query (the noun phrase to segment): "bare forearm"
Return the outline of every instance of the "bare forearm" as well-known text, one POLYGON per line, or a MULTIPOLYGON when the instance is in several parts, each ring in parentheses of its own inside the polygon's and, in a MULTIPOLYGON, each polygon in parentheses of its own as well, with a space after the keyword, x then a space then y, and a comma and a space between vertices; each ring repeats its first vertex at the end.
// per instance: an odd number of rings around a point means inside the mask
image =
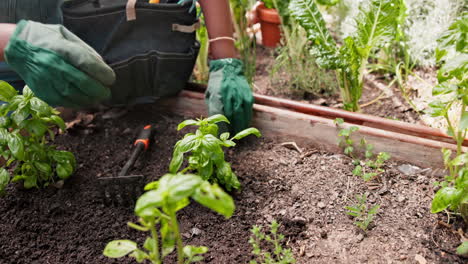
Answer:
MULTIPOLYGON (((199 2, 204 13, 206 25, 208 32, 209 38, 213 39, 221 37, 233 37, 233 28, 230 8, 228 0, 200 0, 199 2)), ((232 58, 237 57, 237 52, 233 40, 218 40, 210 44, 210 49, 213 59, 232 58)))
POLYGON ((6 47, 8 43, 10 38, 14 31, 16 27, 16 25, 14 24, 8 24, 0 23, 0 61, 4 61, 5 60, 4 55, 4 50, 6 47))

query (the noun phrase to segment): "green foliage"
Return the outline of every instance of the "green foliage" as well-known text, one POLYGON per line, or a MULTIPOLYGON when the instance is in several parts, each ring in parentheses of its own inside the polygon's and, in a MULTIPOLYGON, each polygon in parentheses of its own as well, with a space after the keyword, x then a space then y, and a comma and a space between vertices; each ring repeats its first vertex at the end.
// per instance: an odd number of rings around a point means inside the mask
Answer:
MULTIPOLYGON (((386 161, 392 157, 388 153, 384 152, 380 152, 376 157, 374 153, 373 154, 374 146, 368 143, 364 138, 362 138, 359 145, 361 149, 365 150, 364 155, 365 160, 360 160, 358 156, 355 153, 355 143, 352 137, 353 133, 359 130, 359 128, 355 126, 351 126, 348 128, 341 128, 338 134, 340 138, 339 145, 344 148, 344 153, 353 159, 353 163, 355 166, 353 173, 354 175, 359 176, 365 181, 369 181, 377 177, 385 171, 382 167, 386 161)), ((345 121, 341 118, 338 118, 333 122, 338 126, 342 125, 345 121)))
POLYGON ((360 144, 361 148, 365 149, 365 160, 363 161, 359 160, 355 160, 355 164, 357 164, 353 172, 354 175, 359 176, 365 181, 369 181, 377 177, 385 171, 382 167, 386 161, 392 157, 388 153, 384 152, 380 152, 376 157, 374 157, 373 148, 372 144, 367 143, 365 139, 361 139, 360 144))
POLYGON ((291 0, 289 7, 291 14, 307 32, 308 39, 311 43, 310 50, 311 53, 316 59, 317 64, 321 67, 327 69, 337 69, 339 65, 339 59, 338 48, 335 42, 327 28, 324 20, 314 0, 291 0))
POLYGON ((407 13, 408 14, 404 28, 406 36, 405 40, 408 52, 413 62, 422 67, 432 67, 436 66, 435 53, 437 46, 437 40, 449 27, 453 23, 463 10, 467 10, 467 4, 466 0, 406 0, 408 8, 407 13))
POLYGON ((457 251, 456 251, 458 255, 464 256, 468 256, 468 241, 464 241, 457 249, 457 251))
POLYGON ((269 9, 275 8, 274 0, 262 0, 262 1, 264 4, 266 8, 271 8, 269 9))
POLYGON ((187 174, 165 174, 159 181, 150 183, 145 188, 146 192, 137 200, 135 208, 135 213, 139 218, 139 224, 129 222, 128 226, 136 230, 144 232, 149 232, 150 236, 146 240, 142 248, 139 248, 135 242, 128 240, 115 240, 108 243, 104 250, 103 254, 110 258, 120 258, 128 255, 136 259, 138 263, 148 260, 155 264, 159 264, 163 262, 164 258, 177 249, 177 254, 178 264, 194 263, 203 260, 202 254, 206 253, 209 250, 205 247, 183 246, 176 213, 190 204, 190 198, 228 218, 232 217, 235 207, 233 199, 218 186, 210 184, 197 175, 187 174))
POLYGON ((232 147, 237 144, 232 140, 238 140, 252 134, 261 137, 260 132, 254 128, 249 128, 240 132, 231 138, 228 132, 221 134, 218 139, 218 127, 217 123, 222 122, 230 123, 224 115, 215 115, 205 119, 191 120, 187 120, 179 124, 178 131, 187 126, 197 126, 198 128, 195 133, 188 133, 181 140, 176 143, 169 169, 170 173, 174 174, 180 171, 183 164, 185 154, 188 154, 186 158, 189 165, 180 172, 192 171, 206 180, 218 183, 223 186, 229 191, 240 188, 240 184, 229 163, 225 161, 224 156, 223 147, 232 147))
POLYGON ((251 260, 250 264, 264 263, 267 264, 283 264, 296 263, 292 253, 291 249, 283 248, 282 244, 284 240, 284 235, 278 233, 278 229, 280 225, 274 220, 273 220, 270 226, 270 234, 266 234, 262 232, 262 226, 254 226, 251 230, 252 235, 249 240, 249 242, 253 248, 252 253, 256 256, 255 260, 251 260), (262 248, 262 242, 267 242, 270 246, 266 249, 262 248))
POLYGON ((378 212, 380 208, 380 205, 376 205, 369 209, 367 203, 367 194, 361 195, 356 195, 356 204, 354 205, 345 207, 346 210, 348 210, 347 214, 355 218, 354 224, 358 227, 365 231, 366 231, 370 223, 373 221, 374 217, 378 212))
POLYGON ((444 181, 436 184, 442 187, 437 192, 432 202, 431 209, 431 213, 438 213, 448 208, 455 211, 458 210, 460 205, 464 203, 468 203, 468 154, 466 153, 460 155, 451 160, 452 151, 444 149, 445 164, 451 174, 451 175, 446 176, 444 181))
POLYGON ((337 75, 340 81, 341 94, 344 102, 344 109, 354 111, 360 110, 358 102, 362 94, 363 78, 366 64, 372 49, 379 47, 392 38, 396 31, 397 25, 397 20, 400 8, 400 0, 373 0, 367 5, 361 6, 360 13, 356 19, 357 29, 354 36, 346 38, 342 46, 339 49, 327 28, 324 20, 314 0, 292 0, 289 7, 292 15, 301 25, 307 31, 308 39, 312 42, 311 49, 311 53, 316 59, 318 65, 326 69, 333 69, 337 71, 337 75))
MULTIPOLYGON (((448 129, 447 134, 451 136, 457 143, 457 150, 455 154, 450 150, 443 149, 444 163, 449 173, 443 182, 438 184, 442 187, 437 192, 432 202, 431 209, 431 213, 438 213, 448 208, 455 211, 459 210, 461 205, 468 203, 468 154, 462 152, 462 145, 468 133, 468 50, 467 46, 468 42, 468 13, 465 13, 462 17, 455 21, 449 29, 439 40, 439 47, 436 51, 437 59, 441 66, 438 72, 438 78, 439 84, 433 88, 433 95, 443 98, 430 103, 432 116, 444 118, 448 124, 448 129), (456 120, 452 120, 449 115, 449 112, 452 108, 459 109, 458 116, 458 125, 455 124, 456 120)), ((464 219, 468 219, 467 211, 462 211, 464 219)))
POLYGON ((410 52, 409 54, 408 37, 405 31, 405 24, 408 16, 407 9, 406 0, 400 0, 400 11, 397 20, 397 29, 393 38, 384 44, 379 51, 371 55, 372 62, 368 66, 369 72, 377 72, 381 74, 390 74, 391 78, 393 78, 389 85, 390 87, 394 83, 398 84, 403 96, 408 103, 415 109, 417 108, 412 101, 408 89, 405 84, 408 78, 408 76, 412 71, 415 66, 411 59, 410 52))
POLYGON ((6 160, 5 166, 0 169, 0 194, 4 194, 6 186, 11 182, 23 182, 25 188, 42 187, 59 180, 65 180, 73 173, 76 167, 75 157, 71 152, 56 150, 55 146, 50 145, 50 142, 54 140, 55 135, 54 128, 58 127, 65 131, 65 126, 64 122, 58 115, 59 113, 40 99, 34 96, 33 92, 26 86, 23 90, 23 94, 19 95, 15 89, 5 82, 0 81, 0 100, 7 103, 0 106, 0 154, 2 158, 6 160), (13 178, 11 178, 10 172, 11 170, 13 178))
POLYGON ((194 72, 195 78, 197 82, 204 83, 208 83, 209 73, 208 59, 209 51, 209 39, 204 17, 202 14, 199 19, 201 24, 200 28, 196 32, 197 39, 200 43, 200 48, 196 63, 195 71, 194 72))
POLYGON ((333 6, 340 2, 342 0, 316 0, 317 3, 321 5, 328 6, 333 6))
MULTIPOLYGON (((442 64, 442 66, 438 72, 438 79, 440 83, 442 83, 453 80, 458 84, 463 85, 466 89, 468 76, 468 12, 466 12, 450 26, 448 31, 438 40, 439 46, 436 50, 436 58, 438 62, 442 64)), ((463 94, 467 96, 467 93, 463 94)))
POLYGON ((244 65, 244 74, 249 84, 253 84, 253 79, 255 75, 256 69, 256 41, 255 37, 251 38, 250 37, 247 30, 248 28, 248 22, 246 16, 246 14, 250 9, 255 1, 249 0, 230 0, 231 10, 232 15, 233 13, 233 22, 236 35, 236 47, 239 52, 244 65))
POLYGON ((290 19, 290 15, 288 7, 287 1, 283 1, 273 0, 281 17, 282 45, 276 49, 277 55, 271 69, 270 74, 273 82, 278 84, 273 86, 287 89, 304 91, 312 94, 333 93, 337 88, 337 84, 336 78, 332 72, 320 68, 315 61, 315 57, 309 52, 310 47, 305 30, 293 19, 290 19))

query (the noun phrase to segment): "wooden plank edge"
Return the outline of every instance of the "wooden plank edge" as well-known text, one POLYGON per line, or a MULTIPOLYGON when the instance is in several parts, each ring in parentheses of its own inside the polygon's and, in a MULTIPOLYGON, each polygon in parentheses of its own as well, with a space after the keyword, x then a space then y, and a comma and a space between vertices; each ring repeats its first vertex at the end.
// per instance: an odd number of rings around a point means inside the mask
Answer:
MULTIPOLYGON (((293 100, 257 94, 254 94, 256 104, 258 104, 291 110, 291 111, 318 116, 330 119, 343 118, 346 122, 380 129, 420 137, 456 144, 456 143, 450 136, 438 129, 433 128, 416 124, 412 124, 401 121, 388 119, 371 115, 346 111, 345 110, 299 102, 293 100)), ((206 88, 205 85, 190 83, 187 88, 193 91, 203 92, 206 88)), ((193 92, 187 91, 183 91, 180 96, 185 96, 193 92)), ((468 146, 468 138, 463 143, 464 146, 468 146)))
MULTIPOLYGON (((254 107, 254 114, 252 126, 257 128, 267 137, 274 138, 278 140, 295 141, 302 146, 313 147, 332 152, 338 153, 343 152, 338 143, 339 141, 338 133, 341 128, 337 128, 331 119, 325 118, 257 104, 254 107)), ((360 129, 354 133, 352 137, 358 144, 361 138, 365 138, 367 142, 374 145, 375 152, 388 152, 394 159, 424 167, 443 168, 443 162, 441 150, 443 148, 455 150, 456 146, 453 144, 433 140, 359 125, 345 123, 340 127, 347 128, 354 125, 360 129)), ((206 116, 207 114, 203 96, 195 93, 173 98, 163 99, 157 103, 164 110, 185 116, 196 117, 206 116)), ((468 151, 465 147, 463 151, 468 151)))

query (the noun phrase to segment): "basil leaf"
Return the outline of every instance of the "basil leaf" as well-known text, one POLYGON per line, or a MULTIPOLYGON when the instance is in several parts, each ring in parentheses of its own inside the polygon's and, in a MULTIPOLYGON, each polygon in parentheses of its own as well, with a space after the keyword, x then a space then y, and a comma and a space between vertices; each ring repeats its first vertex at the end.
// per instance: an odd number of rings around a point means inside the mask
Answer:
POLYGON ((4 81, 0 81, 0 101, 9 102, 10 102, 11 99, 18 94, 17 90, 14 89, 11 85, 4 81))
POLYGON ((212 124, 215 123, 221 122, 225 122, 229 124, 230 123, 228 119, 223 115, 219 114, 215 114, 217 115, 210 116, 210 117, 206 119, 207 122, 212 124))
POLYGON ((5 192, 5 190, 8 185, 10 181, 10 175, 8 171, 4 168, 0 168, 0 195, 3 195, 5 192))
POLYGON ((110 242, 106 245, 106 246, 103 252, 103 253, 106 257, 113 258, 118 258, 123 257, 136 250, 138 245, 134 242, 129 240, 115 240, 110 242))
POLYGON ((37 115, 42 116, 49 116, 52 114, 51 107, 46 103, 40 99, 36 97, 33 97, 30 101, 30 106, 32 111, 36 112, 37 115))
POLYGON ((21 123, 26 119, 27 119, 30 114, 26 108, 27 107, 21 107, 23 108, 19 108, 11 114, 11 117, 14 122, 19 126, 21 126, 21 123))
POLYGON ((238 140, 243 138, 247 136, 252 134, 256 136, 257 137, 261 137, 261 134, 259 130, 255 128, 249 128, 242 131, 235 135, 232 139, 234 139, 238 140))
POLYGON ((195 120, 186 120, 184 121, 178 125, 177 129, 178 131, 183 129, 184 127, 188 126, 192 126, 199 125, 199 122, 195 120))
POLYGON ((10 126, 11 122, 11 119, 7 116, 0 116, 0 127, 4 128, 8 128, 6 127, 10 126))
POLYGON ((63 119, 56 115, 52 115, 51 117, 50 115, 51 120, 63 131, 67 130, 66 129, 66 126, 64 121, 63 120, 63 119))
POLYGON ((31 119, 26 122, 25 127, 29 133, 30 133, 38 137, 42 137, 47 132, 48 128, 44 123, 37 119, 31 119))
POLYGON ((65 151, 54 151, 51 153, 52 158, 58 163, 63 164, 70 164, 73 169, 77 168, 76 167, 76 160, 74 156, 71 152, 65 151))
POLYGON ((8 137, 8 146, 14 157, 18 159, 19 160, 23 160, 25 155, 23 141, 21 137, 17 134, 15 133, 13 134, 9 134, 8 137))
POLYGON ((234 202, 231 196, 226 193, 217 185, 212 185, 208 182, 204 182, 195 192, 192 196, 193 199, 204 206, 213 210, 229 219, 233 215, 235 208, 234 202))
POLYGON ((68 162, 66 163, 58 163, 56 169, 57 176, 61 179, 66 179, 70 177, 74 170, 72 165, 68 162))
POLYGON ((135 258, 135 259, 137 262, 138 263, 142 263, 145 259, 149 259, 149 255, 143 251, 138 249, 134 250, 129 256, 135 258))
POLYGON ((46 163, 37 161, 33 163, 35 164, 34 165, 39 171, 49 175, 50 174, 52 173, 52 170, 50 165, 46 163))
POLYGON ((453 187, 444 187, 439 190, 436 194, 432 202, 431 209, 431 213, 436 213, 440 212, 444 210, 450 206, 454 205, 454 201, 458 200, 459 196, 463 194, 463 190, 457 189, 453 187))

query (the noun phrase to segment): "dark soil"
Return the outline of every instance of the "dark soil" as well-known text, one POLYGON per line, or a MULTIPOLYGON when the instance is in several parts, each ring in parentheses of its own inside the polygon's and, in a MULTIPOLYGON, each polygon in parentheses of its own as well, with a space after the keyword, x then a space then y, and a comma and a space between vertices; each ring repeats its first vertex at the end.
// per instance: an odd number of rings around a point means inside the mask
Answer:
MULTIPOLYGON (((394 85, 388 88, 392 95, 385 94, 376 84, 382 87, 387 87, 388 81, 385 77, 377 74, 367 75, 372 79, 365 82, 360 103, 362 113, 369 114, 381 117, 413 123, 418 123, 420 117, 417 113, 404 98, 400 90, 394 85)), ((287 86, 282 83, 274 83, 270 75, 271 68, 275 61, 274 50, 261 46, 257 46, 257 69, 254 81, 255 85, 255 92, 262 94, 280 97, 320 105, 338 108, 342 108, 343 105, 339 93, 337 84, 335 84, 335 93, 331 94, 326 94, 322 93, 316 94, 311 94, 300 89, 283 89, 287 86)), ((278 73, 282 78, 286 78, 283 73, 278 73)))
MULTIPOLYGON (((350 159, 340 154, 325 153, 308 146, 300 146, 307 155, 302 155, 295 150, 286 148, 271 138, 245 140, 234 149, 227 150, 227 158, 231 163, 243 186, 240 192, 233 193, 237 207, 235 215, 228 220, 194 203, 179 214, 185 244, 204 245, 211 249, 205 255, 206 263, 248 263, 252 258, 251 249, 248 241, 252 225, 268 223, 275 218, 282 224, 280 231, 286 235, 285 246, 291 247, 298 263, 417 263, 415 259, 423 258, 429 263, 467 263, 453 253, 461 238, 455 231, 460 227, 461 219, 448 227, 438 224, 439 220, 446 221, 445 215, 432 215, 428 210, 433 193, 432 182, 437 179, 431 171, 410 176, 403 175, 396 168, 397 164, 390 163, 380 180, 367 184, 351 173, 352 167, 350 159), (367 192, 370 205, 380 203, 381 209, 367 233, 360 232, 342 208, 353 203, 353 196, 367 192)), ((57 145, 76 154, 79 168, 69 181, 60 189, 50 187, 43 190, 22 190, 12 186, 8 188, 8 195, 0 199, 0 263, 65 263, 133 263, 130 258, 115 260, 108 259, 101 254, 107 242, 116 239, 132 239, 142 243, 146 236, 127 227, 126 222, 136 220, 131 207, 106 207, 101 203, 97 176, 111 175, 118 172, 128 156, 136 134, 143 125, 153 122, 158 128, 155 144, 144 160, 136 165, 133 173, 145 175, 147 181, 156 180, 167 171, 173 144, 182 137, 182 133, 175 132, 176 124, 181 121, 180 117, 164 117, 148 106, 141 106, 120 118, 102 121, 98 115, 93 127, 76 129, 58 137, 57 145)))

